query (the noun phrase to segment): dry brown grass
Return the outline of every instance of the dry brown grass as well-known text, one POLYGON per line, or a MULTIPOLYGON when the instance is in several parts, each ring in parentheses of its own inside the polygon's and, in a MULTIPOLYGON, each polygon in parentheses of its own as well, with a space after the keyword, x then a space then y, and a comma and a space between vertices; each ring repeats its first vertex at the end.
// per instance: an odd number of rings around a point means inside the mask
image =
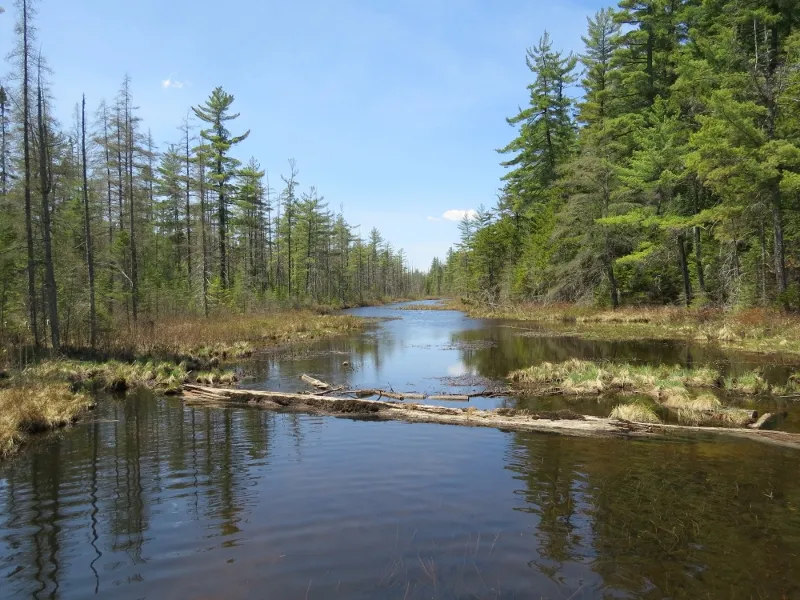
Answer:
POLYGON ((17 387, 0 389, 0 458, 4 458, 18 449, 30 434, 51 430, 68 425, 77 419, 79 415, 93 405, 88 395, 72 393, 68 384, 38 383, 40 384, 27 384, 17 387))
POLYGON ((651 307, 628 307, 612 310, 583 305, 561 303, 549 304, 523 303, 495 306, 466 304, 462 301, 451 301, 447 303, 449 309, 463 310, 470 316, 478 318, 496 318, 533 321, 571 327, 569 332, 588 338, 623 340, 648 338, 655 339, 683 339, 717 343, 724 347, 770 354, 779 353, 800 353, 800 315, 769 309, 750 309, 738 311, 725 311, 715 308, 651 307))
POLYGON ((639 423, 661 423, 661 419, 657 415, 653 409, 645 405, 634 402, 635 403, 621 404, 616 406, 610 414, 610 418, 639 423))
POLYGON ((702 410, 694 410, 690 408, 681 408, 676 411, 677 415, 678 423, 683 425, 713 427, 744 428, 751 420, 751 416, 747 411, 734 409, 702 410))
POLYGON ((287 342, 301 342, 361 329, 364 321, 352 316, 320 314, 309 310, 285 310, 261 314, 235 315, 207 319, 200 317, 174 318, 140 325, 135 333, 119 335, 109 346, 109 350, 141 356, 189 355, 235 357, 247 356, 255 350, 287 342))

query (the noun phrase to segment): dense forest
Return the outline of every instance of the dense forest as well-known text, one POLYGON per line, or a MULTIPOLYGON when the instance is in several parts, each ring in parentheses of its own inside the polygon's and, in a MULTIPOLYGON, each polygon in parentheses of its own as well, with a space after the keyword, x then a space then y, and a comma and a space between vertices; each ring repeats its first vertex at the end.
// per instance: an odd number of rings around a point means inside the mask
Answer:
POLYGON ((531 73, 529 104, 507 120, 517 135, 500 150, 507 169, 495 208, 482 208, 461 223, 461 242, 442 260, 434 260, 427 284, 429 293, 455 293, 477 301, 577 301, 609 306, 650 304, 800 307, 800 79, 800 4, 795 0, 622 0, 616 9, 604 9, 589 19, 580 54, 568 54, 555 49, 547 33, 527 52, 526 61, 531 73))
POLYGON ((168 316, 262 309, 282 303, 354 304, 422 292, 424 273, 409 271, 403 249, 395 249, 375 228, 364 236, 313 187, 302 189, 295 160, 290 160, 276 192, 257 159, 236 159, 236 146, 251 133, 238 128, 233 95, 218 87, 179 124, 173 142, 160 147, 137 114, 129 77, 125 76, 115 97, 90 104, 87 98, 78 98, 72 124, 54 120, 47 64, 36 38, 34 0, 17 0, 16 11, 18 43, 7 61, 11 72, 0 83, 0 342, 52 347, 94 345, 104 338, 168 316))

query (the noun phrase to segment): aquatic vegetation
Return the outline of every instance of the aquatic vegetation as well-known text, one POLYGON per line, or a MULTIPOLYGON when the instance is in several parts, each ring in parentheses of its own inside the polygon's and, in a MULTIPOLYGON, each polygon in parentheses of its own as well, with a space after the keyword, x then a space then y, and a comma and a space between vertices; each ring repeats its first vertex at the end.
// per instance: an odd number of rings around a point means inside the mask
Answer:
POLYGON ((26 439, 28 435, 66 426, 76 420, 80 414, 92 406, 93 402, 87 394, 73 392, 68 384, 60 383, 37 383, 0 389, 0 459, 15 451, 26 439))
POLYGON ((636 402, 617 405, 610 414, 610 418, 640 423, 661 423, 661 420, 652 407, 636 402))
POLYGON ((168 392, 175 392, 187 380, 188 374, 183 366, 165 361, 156 363, 152 361, 127 363, 116 361, 96 362, 61 359, 41 362, 22 371, 17 378, 20 384, 39 381, 52 382, 66 381, 76 390, 84 389, 98 391, 123 392, 134 387, 143 387, 168 392))
POLYGON ((713 427, 719 427, 740 428, 744 427, 753 420, 751 412, 745 410, 735 409, 727 409, 707 410, 688 408, 680 408, 675 411, 677 417, 678 423, 683 425, 713 427))
POLYGON ((678 366, 659 366, 620 364, 607 363, 602 365, 589 361, 572 359, 561 363, 543 363, 512 372, 508 377, 520 391, 537 394, 550 393, 569 395, 597 395, 608 392, 623 393, 642 393, 658 398, 668 398, 685 395, 688 387, 712 387, 721 380, 720 372, 710 368, 689 369, 678 366))
POLYGON ((722 402, 716 396, 706 393, 695 397, 691 397, 687 395, 681 396, 673 396, 662 402, 662 405, 668 408, 679 410, 694 411, 710 411, 722 408, 722 402))
POLYGON ((233 371, 228 370, 224 371, 217 369, 216 370, 200 372, 196 374, 192 374, 191 378, 196 383, 208 385, 229 385, 238 381, 238 375, 233 371))
POLYGON ((755 395, 768 392, 770 391, 770 387, 759 373, 755 371, 751 371, 738 376, 725 378, 724 385, 727 390, 749 395, 755 395))

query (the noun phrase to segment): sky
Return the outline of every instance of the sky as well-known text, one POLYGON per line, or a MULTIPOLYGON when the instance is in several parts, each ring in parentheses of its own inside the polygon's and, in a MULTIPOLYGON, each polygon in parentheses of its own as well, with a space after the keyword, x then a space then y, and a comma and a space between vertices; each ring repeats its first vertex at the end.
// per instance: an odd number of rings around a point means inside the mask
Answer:
MULTIPOLYGON (((532 75, 525 65, 525 53, 547 29, 557 49, 581 52, 587 17, 610 3, 599 0, 231 0, 37 0, 37 40, 52 71, 50 78, 56 114, 62 123, 70 123, 83 93, 90 109, 115 96, 126 73, 131 77, 134 103, 145 127, 161 147, 180 140, 179 126, 192 105, 200 105, 217 85, 235 96, 234 109, 242 114, 229 128, 235 134, 251 129, 251 134, 234 152, 244 163, 253 155, 267 171, 271 188, 280 189, 290 158, 296 159, 302 189, 314 185, 332 210, 343 207, 345 218, 365 235, 375 226, 396 247, 402 247, 415 267, 427 268, 434 256, 442 257, 458 237, 458 222, 465 212, 495 205, 504 170, 497 149, 507 144, 516 132, 504 120, 526 104, 532 75)), ((7 57, 15 41, 13 25, 17 15, 12 0, 0 0, 0 56, 7 57)), ((12 67, 3 61, 0 81, 5 81, 12 67)))

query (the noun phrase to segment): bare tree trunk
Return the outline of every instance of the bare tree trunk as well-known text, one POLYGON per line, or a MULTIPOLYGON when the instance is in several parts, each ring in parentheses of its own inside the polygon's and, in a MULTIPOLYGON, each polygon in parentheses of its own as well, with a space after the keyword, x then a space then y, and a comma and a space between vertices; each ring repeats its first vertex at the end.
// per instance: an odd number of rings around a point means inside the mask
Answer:
POLYGON ((87 163, 86 129, 85 106, 85 94, 82 99, 82 119, 81 123, 82 143, 82 165, 83 187, 84 221, 84 229, 87 267, 88 271, 90 299, 90 344, 93 349, 96 346, 97 332, 95 297, 95 283, 94 262, 90 218, 88 190, 87 163))
POLYGON ((787 280, 785 268, 785 257, 782 206, 780 190, 776 182, 771 189, 774 238, 774 252, 775 272, 777 283, 777 289, 779 294, 784 294, 787 288, 787 280))
POLYGON ((608 261, 606 269, 610 287, 610 295, 612 306, 616 310, 619 306, 619 296, 618 287, 615 275, 612 261, 608 261))
POLYGON ((131 286, 132 292, 131 296, 132 312, 134 327, 136 327, 138 315, 138 265, 135 226, 135 208, 133 182, 134 140, 134 133, 132 120, 128 82, 126 78, 125 89, 125 112, 127 136, 126 135, 127 155, 127 168, 129 207, 130 241, 131 265, 131 286))
POLYGON ((768 264, 765 224, 762 219, 759 224, 759 237, 761 249, 761 264, 760 273, 761 295, 761 304, 766 306, 768 300, 767 293, 767 278, 768 264))
POLYGON ((0 192, 5 200, 8 192, 8 177, 6 160, 7 156, 8 146, 6 124, 6 113, 7 95, 4 88, 0 85, 0 192))
POLYGON ((705 283, 704 270, 702 260, 701 237, 701 233, 700 228, 696 226, 693 231, 694 235, 695 257, 696 268, 698 275, 698 283, 702 294, 706 295, 707 292, 705 283))
MULTIPOLYGON (((112 251, 114 238, 113 233, 114 229, 112 201, 112 189, 111 170, 110 145, 108 133, 108 123, 107 106, 104 101, 102 109, 103 111, 103 127, 106 173, 107 195, 108 229, 108 233, 109 255, 112 251)), ((109 289, 110 293, 107 296, 107 308, 109 315, 113 314, 113 296, 115 281, 115 276, 113 260, 109 259, 109 289)))
POLYGON ((24 165, 24 195, 26 230, 28 295, 30 325, 34 338, 34 344, 37 349, 41 346, 37 320, 35 274, 35 261, 32 218, 32 192, 30 154, 30 111, 29 88, 29 54, 28 31, 28 0, 22 0, 23 67, 23 143, 24 165))
POLYGON ((227 289, 229 285, 229 277, 227 265, 226 223, 226 208, 225 206, 226 200, 224 187, 222 157, 217 157, 216 172, 219 179, 218 188, 218 216, 219 230, 220 272, 221 284, 223 289, 227 289))
POLYGON ((193 271, 192 266, 191 220, 191 208, 190 201, 191 197, 190 154, 190 133, 188 116, 185 122, 185 162, 186 166, 185 173, 185 212, 187 240, 187 271, 190 290, 191 290, 192 276, 193 271))
MULTIPOLYGON (((707 293, 705 282, 704 270, 702 260, 701 231, 699 226, 695 226, 693 230, 696 268, 698 276, 698 283, 702 294, 704 297, 707 293)), ((699 204, 700 190, 696 178, 693 182, 694 202, 694 211, 695 215, 700 212, 699 204)))
POLYGON ((50 202, 49 196, 52 189, 52 176, 50 162, 49 143, 41 78, 41 57, 39 57, 39 72, 37 90, 37 113, 40 189, 42 201, 42 223, 44 246, 45 288, 45 294, 50 324, 51 342, 53 350, 57 352, 60 348, 60 334, 56 284, 52 253, 50 202))
POLYGON ((684 240, 684 234, 680 233, 677 237, 678 251, 681 270, 683 278, 685 301, 685 306, 690 307, 692 300, 692 295, 691 282, 689 273, 684 240))
POLYGON ((199 184, 200 204, 201 226, 202 273, 202 287, 204 314, 207 319, 209 315, 208 300, 208 261, 206 231, 206 205, 205 198, 206 194, 205 179, 205 167, 203 163, 204 158, 200 157, 199 162, 199 184))

